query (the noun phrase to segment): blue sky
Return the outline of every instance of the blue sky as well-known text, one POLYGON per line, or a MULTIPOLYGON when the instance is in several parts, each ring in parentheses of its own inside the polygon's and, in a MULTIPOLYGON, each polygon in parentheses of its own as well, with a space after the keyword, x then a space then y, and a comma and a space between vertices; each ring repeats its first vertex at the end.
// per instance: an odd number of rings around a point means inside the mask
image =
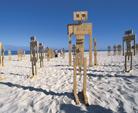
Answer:
MULTIPOLYGON (((29 46, 30 36, 35 35, 38 41, 43 43, 47 46, 54 48, 68 48, 67 28, 67 24, 73 23, 73 11, 82 10, 88 10, 89 15, 88 22, 92 22, 93 26, 93 35, 97 40, 97 45, 98 49, 105 49, 108 45, 121 44, 123 35, 125 30, 132 28, 137 35, 138 33, 138 0, 0 0, 0 41, 7 45, 20 47, 25 46, 29 46)), ((86 50, 88 47, 88 37, 86 37, 85 46, 86 50)), ((138 44, 138 39, 137 42, 138 44)))

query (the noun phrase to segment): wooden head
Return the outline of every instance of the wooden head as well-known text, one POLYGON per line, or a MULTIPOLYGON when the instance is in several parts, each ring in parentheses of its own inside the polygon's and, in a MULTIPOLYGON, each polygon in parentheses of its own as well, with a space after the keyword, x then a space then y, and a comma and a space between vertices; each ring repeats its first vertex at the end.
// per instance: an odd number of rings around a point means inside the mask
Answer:
POLYGON ((86 11, 77 11, 73 13, 74 19, 74 21, 83 22, 83 21, 87 21, 88 17, 88 12, 86 11))
POLYGON ((130 44, 131 45, 132 40, 134 43, 133 42, 134 50, 134 56, 135 54, 135 40, 136 36, 133 32, 133 30, 128 30, 126 31, 125 31, 123 39, 123 56, 124 54, 124 48, 125 50, 124 46, 124 42, 126 42, 126 44, 130 44))

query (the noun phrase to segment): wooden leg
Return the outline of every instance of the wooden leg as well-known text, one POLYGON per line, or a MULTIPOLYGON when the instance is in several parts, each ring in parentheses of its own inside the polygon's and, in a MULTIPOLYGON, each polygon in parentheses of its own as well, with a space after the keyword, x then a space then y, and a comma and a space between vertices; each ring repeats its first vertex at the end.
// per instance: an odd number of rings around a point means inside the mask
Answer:
POLYGON ((88 98, 86 94, 87 82, 87 60, 88 59, 84 58, 84 71, 83 84, 83 93, 85 105, 88 105, 88 98))
POLYGON ((97 63, 97 54, 95 50, 94 57, 94 64, 96 67, 97 63))
POLYGON ((131 55, 131 59, 130 70, 132 70, 132 53, 131 55))
POLYGON ((78 94, 77 91, 77 84, 76 71, 76 59, 74 59, 74 72, 73 85, 73 91, 75 99, 76 104, 79 104, 80 103, 79 98, 77 94, 78 94))
POLYGON ((2 63, 1 59, 1 55, 0 58, 0 67, 1 65, 1 61, 2 63))
POLYGON ((89 65, 91 68, 92 64, 92 36, 90 36, 89 45, 89 65))
POLYGON ((34 66, 32 61, 32 74, 34 77, 34 66))
POLYGON ((127 56, 125 54, 125 71, 127 71, 127 56))
POLYGON ((37 65, 35 63, 35 75, 37 75, 37 65))
POLYGON ((4 66, 4 57, 2 57, 2 66, 4 66))

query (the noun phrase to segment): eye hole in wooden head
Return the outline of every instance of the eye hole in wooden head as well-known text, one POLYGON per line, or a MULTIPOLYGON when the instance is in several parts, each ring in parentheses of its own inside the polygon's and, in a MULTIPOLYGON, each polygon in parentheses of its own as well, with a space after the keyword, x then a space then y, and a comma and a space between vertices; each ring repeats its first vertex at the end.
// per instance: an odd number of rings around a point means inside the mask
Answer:
POLYGON ((82 14, 83 19, 85 17, 87 16, 84 14, 82 14))
POLYGON ((32 35, 31 40, 32 41, 35 39, 32 35))
POLYGON ((79 14, 76 14, 76 17, 79 18, 79 14))
POLYGON ((39 43, 40 47, 42 44, 43 43, 39 43))

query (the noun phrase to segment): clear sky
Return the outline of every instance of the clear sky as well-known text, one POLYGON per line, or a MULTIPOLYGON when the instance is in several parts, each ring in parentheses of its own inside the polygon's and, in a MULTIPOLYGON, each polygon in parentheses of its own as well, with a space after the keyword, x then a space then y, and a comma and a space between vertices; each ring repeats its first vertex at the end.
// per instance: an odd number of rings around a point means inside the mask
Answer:
MULTIPOLYGON (((92 22, 93 26, 93 37, 97 38, 97 43, 98 49, 102 49, 107 48, 108 45, 121 44, 123 35, 125 30, 132 28, 137 35, 138 33, 138 0, 0 0, 0 41, 4 43, 4 45, 25 46, 29 46, 30 36, 35 35, 38 41, 43 43, 47 46, 54 48, 68 48, 67 28, 67 24, 73 23, 73 11, 82 10, 87 10, 89 14, 88 22, 92 22)), ((88 38, 87 36, 85 41, 86 49, 88 46, 88 38)), ((137 42, 138 44, 138 39, 137 42)))

